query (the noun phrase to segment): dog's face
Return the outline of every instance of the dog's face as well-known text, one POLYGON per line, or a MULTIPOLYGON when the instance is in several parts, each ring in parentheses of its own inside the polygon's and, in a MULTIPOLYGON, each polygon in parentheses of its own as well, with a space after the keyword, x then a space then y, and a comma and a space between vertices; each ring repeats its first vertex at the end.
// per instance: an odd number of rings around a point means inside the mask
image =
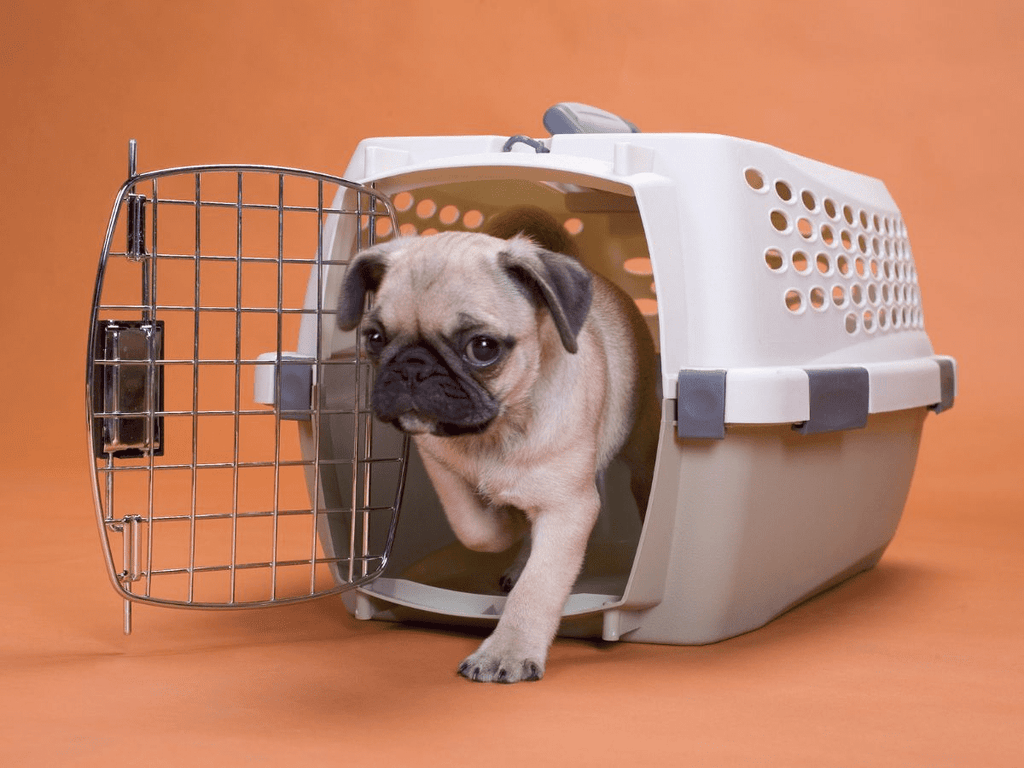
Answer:
POLYGON ((590 275, 573 258, 545 251, 521 236, 506 240, 475 233, 445 233, 428 237, 402 238, 362 252, 353 260, 344 279, 338 310, 339 327, 349 330, 359 325, 364 348, 378 369, 371 400, 376 416, 410 433, 452 436, 481 433, 525 400, 553 354, 576 352, 576 337, 586 317, 591 297, 590 275), (374 292, 372 308, 363 315, 366 292, 374 292))

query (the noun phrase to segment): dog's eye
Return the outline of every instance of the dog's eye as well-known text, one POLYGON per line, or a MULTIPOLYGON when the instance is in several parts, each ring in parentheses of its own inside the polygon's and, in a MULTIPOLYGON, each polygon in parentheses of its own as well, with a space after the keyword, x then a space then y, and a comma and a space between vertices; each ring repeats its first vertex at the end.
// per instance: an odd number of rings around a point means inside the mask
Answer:
POLYGON ((465 351, 466 357, 472 364, 482 366, 494 363, 500 355, 501 351, 501 343, 492 337, 482 335, 473 337, 466 346, 465 351))
POLYGON ((374 356, 380 355, 386 345, 387 341, 385 334, 379 328, 368 328, 363 333, 364 345, 367 352, 374 356))

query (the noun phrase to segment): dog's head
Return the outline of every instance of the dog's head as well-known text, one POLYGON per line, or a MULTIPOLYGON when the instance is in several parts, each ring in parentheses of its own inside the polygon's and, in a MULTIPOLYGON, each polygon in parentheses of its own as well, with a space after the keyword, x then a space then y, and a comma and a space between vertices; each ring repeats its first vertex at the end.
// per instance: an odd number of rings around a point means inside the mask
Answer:
POLYGON ((528 398, 530 390, 551 364, 552 346, 561 354, 576 352, 578 336, 591 302, 591 275, 572 257, 548 251, 519 235, 506 240, 478 233, 444 233, 427 237, 401 238, 363 251, 354 258, 344 278, 338 308, 338 324, 345 331, 359 326, 364 348, 378 369, 371 400, 376 416, 408 432, 449 436, 482 433, 508 408, 528 398), (364 313, 366 293, 374 293, 372 308, 364 313))

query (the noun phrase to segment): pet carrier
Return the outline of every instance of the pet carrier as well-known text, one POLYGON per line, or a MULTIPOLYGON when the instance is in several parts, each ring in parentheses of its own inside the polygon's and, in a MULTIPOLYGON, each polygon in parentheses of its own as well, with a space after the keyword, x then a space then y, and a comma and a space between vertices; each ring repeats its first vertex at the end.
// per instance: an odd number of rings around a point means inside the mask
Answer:
POLYGON ((359 619, 418 620, 470 625, 494 623, 505 605, 498 578, 513 556, 473 554, 456 542, 414 448, 396 430, 371 419, 368 394, 372 376, 356 333, 338 330, 334 312, 345 265, 361 247, 405 234, 480 230, 490 216, 519 203, 540 206, 558 218, 575 237, 588 267, 614 281, 635 298, 658 348, 662 391, 660 442, 648 508, 641 524, 624 467, 613 463, 600 481, 603 504, 583 570, 564 609, 560 634, 682 644, 713 642, 759 627, 797 603, 875 564, 894 534, 907 496, 925 415, 952 407, 956 389, 955 361, 934 354, 925 329, 916 265, 901 214, 881 182, 750 141, 713 135, 643 133, 613 116, 578 105, 558 105, 544 117, 552 138, 473 136, 368 139, 359 144, 343 177, 261 166, 201 166, 138 174, 133 167, 117 198, 100 261, 89 346, 87 407, 97 516, 112 582, 126 601, 126 631, 132 600, 199 608, 260 606, 337 593, 359 619))

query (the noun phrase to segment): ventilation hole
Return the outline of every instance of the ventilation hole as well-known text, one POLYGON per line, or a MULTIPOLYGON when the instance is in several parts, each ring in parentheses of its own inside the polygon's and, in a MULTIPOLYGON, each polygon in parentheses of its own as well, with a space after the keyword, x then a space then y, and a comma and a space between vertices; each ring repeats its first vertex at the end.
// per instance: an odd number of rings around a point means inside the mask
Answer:
POLYGON ((567 232, 573 235, 578 235, 584 230, 584 224, 579 218, 570 218, 564 222, 563 226, 567 232))
POLYGON ((802 294, 798 291, 793 289, 786 292, 785 297, 785 304, 787 308, 791 313, 798 314, 802 312, 804 308, 802 294))
POLYGON ((871 304, 878 304, 878 291, 877 287, 874 283, 868 284, 867 293, 868 299, 871 304))
POLYGON ((880 242, 877 237, 873 237, 871 243, 871 248, 873 253, 877 256, 881 255, 880 242))
POLYGON ((630 258, 624 262, 623 267, 625 271, 633 275, 648 276, 653 275, 653 269, 651 259, 646 257, 630 258))
POLYGON ((873 217, 873 226, 875 230, 881 232, 880 221, 879 217, 876 213, 873 217))
POLYGON ((414 205, 414 197, 408 192, 401 192, 396 194, 392 200, 393 205, 398 211, 403 212, 407 211, 414 205))
POLYGON ((388 237, 392 232, 392 224, 390 218, 378 218, 375 223, 374 227, 375 233, 377 237, 388 237))
POLYGON ((803 238, 810 240, 814 238, 814 229, 812 224, 809 219, 801 217, 797 219, 797 230, 803 238))
POLYGON ((849 225, 853 225, 855 220, 854 215, 852 209, 848 204, 843 207, 843 216, 849 225))
POLYGON ((866 331, 870 332, 874 330, 875 321, 874 317, 874 313, 869 309, 864 311, 863 316, 863 325, 866 331))
POLYGON ((772 271, 779 272, 783 271, 785 268, 785 261, 782 252, 775 248, 769 248, 765 253, 765 263, 772 271))
POLYGON ((656 299, 643 298, 639 298, 634 300, 641 314, 647 317, 652 317, 658 315, 658 303, 656 299))
POLYGON ((869 263, 869 271, 873 277, 878 278, 880 273, 880 268, 879 263, 876 259, 871 259, 869 263))
POLYGON ((765 181, 761 172, 753 168, 749 168, 745 170, 744 175, 746 182, 750 188, 756 191, 762 191, 765 187, 765 181))
POLYGON ((881 292, 882 302, 888 304, 890 301, 890 289, 888 284, 883 284, 881 287, 881 292))
POLYGON ((794 269, 801 274, 807 274, 810 270, 810 264, 807 254, 798 250, 793 252, 791 259, 794 269))
POLYGON ((420 236, 424 237, 438 234, 438 229, 430 227, 432 228, 427 228, 420 232, 420 236))
POLYGON ((427 219, 433 216, 437 210, 437 205, 433 200, 427 199, 419 202, 416 206, 416 213, 419 218, 423 219, 427 219))
POLYGON ((845 277, 849 277, 851 273, 851 264, 849 258, 844 255, 840 255, 837 259, 837 268, 840 274, 845 277))
POLYGON ((851 287, 850 294, 852 302, 857 305, 862 305, 864 300, 862 287, 858 284, 856 284, 851 287))
POLYGON ((884 240, 883 243, 883 249, 886 256, 890 258, 894 256, 890 240, 884 240))
POLYGON ((825 212, 827 216, 833 219, 837 219, 838 215, 835 202, 829 198, 825 198, 823 202, 823 207, 825 212))
POLYGON ((852 236, 848 230, 842 230, 840 235, 840 239, 843 247, 847 250, 852 250, 852 236))
POLYGON ((810 304, 814 309, 821 310, 826 307, 826 294, 823 288, 815 287, 810 290, 809 296, 810 304))
POLYGON ((857 332, 859 325, 858 315, 852 312, 845 315, 845 328, 848 334, 853 334, 857 332))
POLYGON ((899 329, 902 325, 902 316, 900 312, 895 307, 891 311, 891 323, 894 329, 899 329))
POLYGON ((450 226, 459 220, 461 213, 459 209, 453 205, 447 205, 440 210, 439 219, 443 225, 450 226))
POLYGON ((842 286, 837 285, 832 288, 831 295, 833 304, 838 307, 844 307, 846 304, 846 295, 842 286))
POLYGON ((832 266, 828 255, 824 253, 819 253, 816 257, 816 265, 819 272, 823 275, 827 275, 831 273, 832 266))
POLYGON ((477 229, 484 223, 484 216, 480 211, 474 210, 469 210, 463 217, 463 225, 468 229, 477 229))
POLYGON ((823 224, 820 229, 821 238, 824 243, 829 246, 833 245, 835 241, 835 235, 833 229, 827 224, 823 224))
POLYGON ((791 201, 793 197, 793 193, 791 187, 784 181, 780 180, 776 182, 775 187, 776 193, 781 200, 785 202, 791 201))
POLYGON ((859 235, 857 240, 858 246, 859 251, 863 254, 867 254, 868 250, 867 241, 864 235, 859 235))
POLYGON ((801 199, 804 206, 808 211, 813 212, 817 210, 817 201, 813 194, 809 190, 804 190, 801 194, 801 199))
POLYGON ((879 311, 877 316, 877 320, 879 328, 883 330, 888 327, 888 314, 884 311, 879 311))
POLYGON ((858 257, 854 261, 854 268, 857 275, 862 278, 866 276, 866 263, 862 258, 858 257))
POLYGON ((781 210, 773 210, 771 213, 771 222, 774 228, 781 233, 789 232, 789 222, 787 216, 781 210))
POLYGON ((883 264, 883 271, 884 275, 887 280, 893 280, 893 270, 892 263, 886 260, 883 264))
POLYGON ((859 210, 859 220, 863 229, 867 230, 869 226, 868 216, 864 210, 859 210))
POLYGON ((417 234, 417 230, 415 225, 411 223, 406 223, 401 226, 399 231, 402 236, 412 236, 417 234))
POLYGON ((911 315, 909 307, 904 307, 902 310, 903 325, 909 327, 911 320, 911 315))

